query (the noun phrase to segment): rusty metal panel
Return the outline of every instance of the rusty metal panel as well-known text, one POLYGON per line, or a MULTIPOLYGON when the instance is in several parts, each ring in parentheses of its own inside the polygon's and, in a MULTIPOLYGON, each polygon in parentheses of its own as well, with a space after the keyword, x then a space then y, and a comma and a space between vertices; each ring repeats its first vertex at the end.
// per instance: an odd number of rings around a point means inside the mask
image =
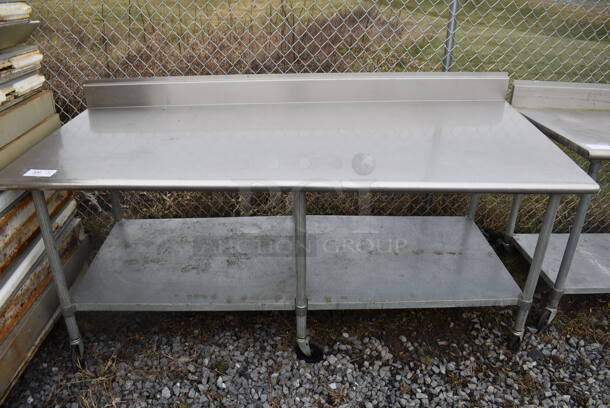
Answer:
POLYGON ((26 194, 26 192, 22 190, 9 190, 0 192, 0 214, 4 214, 5 210, 13 205, 15 201, 22 196, 26 194))
MULTIPOLYGON (((39 236, 31 245, 20 254, 18 258, 14 260, 11 266, 0 278, 0 307, 6 304, 12 295, 20 286, 26 277, 28 273, 37 260, 44 252, 44 245, 42 240, 39 236)), ((70 201, 57 215, 54 216, 52 221, 54 230, 59 229, 73 218, 75 206, 74 201, 70 201)))
MULTIPOLYGON (((17 286, 8 297, 3 297, 6 301, 0 304, 0 342, 4 339, 46 287, 52 280, 47 259, 43 251, 38 251, 35 244, 29 248, 28 254, 20 259, 19 266, 25 265, 27 269, 26 274, 18 285, 5 285, 0 289, 6 293, 11 290, 10 286, 17 286), (35 256, 26 256, 32 254, 35 256)), ((69 203, 63 211, 64 216, 55 221, 63 223, 59 228, 60 233, 59 248, 64 261, 70 258, 84 235, 80 223, 74 223, 75 206, 69 203)), ((18 266, 13 269, 12 273, 18 274, 18 266)))
MULTIPOLYGON (((3 213, 0 213, 0 277, 24 248, 30 243, 33 236, 38 230, 38 224, 31 196, 26 194, 10 208, 3 213)), ((47 193, 47 198, 50 214, 54 216, 70 199, 70 194, 64 191, 60 191, 52 194, 47 193)))
MULTIPOLYGON (((58 315, 58 299, 42 241, 31 195, 23 191, 0 191, 0 404, 53 325, 58 315)), ((52 92, 38 90, 45 78, 36 74, 42 56, 35 47, 17 47, 0 53, 0 101, 4 98, 6 103, 0 106, 0 168, 9 163, 60 126, 58 117, 55 113, 52 92)), ((46 192, 45 197, 58 239, 60 253, 65 264, 68 282, 72 282, 86 260, 89 249, 80 221, 75 218, 76 203, 68 191, 46 192)))
MULTIPOLYGON (((3 402, 10 390, 17 380, 44 339, 55 323, 60 314, 58 305, 59 303, 53 281, 37 288, 37 297, 30 299, 27 309, 5 338, 0 343, 0 406, 3 402)), ((65 264, 66 277, 69 284, 73 283, 86 262, 90 249, 89 241, 86 237, 74 247, 70 247, 64 251, 64 257, 70 257, 65 264)), ((80 229, 80 221, 75 218, 66 230, 71 231, 80 229)))

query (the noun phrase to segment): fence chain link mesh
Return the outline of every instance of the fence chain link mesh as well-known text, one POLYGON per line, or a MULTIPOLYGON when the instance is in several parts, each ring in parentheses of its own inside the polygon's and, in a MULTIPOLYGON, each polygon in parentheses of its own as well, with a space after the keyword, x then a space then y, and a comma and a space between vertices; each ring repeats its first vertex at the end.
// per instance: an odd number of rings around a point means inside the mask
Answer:
MULTIPOLYGON (((55 95, 58 109, 65 122, 85 109, 82 82, 89 79, 152 76, 256 73, 398 71, 442 71, 452 0, 397 0, 393 1, 325 0, 110 0, 96 1, 74 0, 35 0, 30 2, 42 24, 33 36, 45 55, 43 70, 55 95)), ((458 3, 451 71, 506 71, 514 79, 529 79, 608 83, 610 78, 610 2, 569 0, 467 0, 458 3)), ((286 214, 291 212, 291 195, 282 193, 129 192, 122 195, 123 209, 128 217, 183 217, 286 214)), ((397 215, 418 214, 461 215, 466 213, 467 196, 452 194, 436 195, 430 200, 426 195, 376 194, 308 194, 308 211, 315 214, 362 214, 397 215)), ((110 224, 109 199, 107 192, 77 193, 81 213, 91 231, 105 232, 110 224)), ((593 200, 585 230, 591 232, 610 232, 609 170, 605 163, 599 180, 604 189, 593 200)), ((510 206, 510 196, 488 194, 481 199, 476 219, 480 225, 496 229, 503 229, 510 206)), ((528 196, 522 206, 517 231, 536 231, 539 227, 546 197, 528 196)), ((567 197, 561 206, 556 231, 568 231, 577 199, 567 197)), ((587 164, 572 155, 582 166, 587 164)))

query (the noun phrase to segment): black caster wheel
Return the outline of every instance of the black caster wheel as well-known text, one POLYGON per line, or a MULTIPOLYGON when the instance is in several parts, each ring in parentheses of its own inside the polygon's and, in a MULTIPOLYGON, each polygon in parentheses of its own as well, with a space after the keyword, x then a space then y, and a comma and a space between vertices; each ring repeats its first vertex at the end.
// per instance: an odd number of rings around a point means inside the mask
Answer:
POLYGON ((547 309, 545 309, 543 313, 541 315, 536 326, 538 331, 540 332, 544 330, 550 325, 551 321, 550 316, 551 318, 551 311, 547 309))
POLYGON ((503 235, 490 228, 482 228, 481 231, 484 236, 493 249, 499 252, 503 252, 507 250, 505 244, 508 244, 503 235))
POLYGON ((522 342, 522 338, 521 337, 514 334, 511 334, 508 339, 508 347, 511 351, 515 352, 518 351, 522 342))
POLYGON ((73 345, 69 348, 71 348, 71 358, 74 368, 78 370, 85 369, 85 362, 84 353, 81 346, 77 345, 73 345))
POLYGON ((513 251, 513 247, 511 243, 510 238, 505 237, 501 237, 498 243, 498 244, 502 251, 506 252, 507 253, 512 253, 513 251))
POLYGON ((307 363, 317 363, 323 360, 324 356, 324 352, 322 346, 310 340, 309 346, 310 344, 311 354, 310 356, 305 355, 297 345, 295 347, 295 351, 298 359, 306 362, 307 363))

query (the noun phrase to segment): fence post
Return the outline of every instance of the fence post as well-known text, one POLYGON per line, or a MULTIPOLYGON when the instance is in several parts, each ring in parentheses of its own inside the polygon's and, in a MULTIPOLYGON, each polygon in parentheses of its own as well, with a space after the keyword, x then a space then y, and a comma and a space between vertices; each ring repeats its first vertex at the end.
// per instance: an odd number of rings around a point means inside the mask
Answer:
POLYGON ((451 0, 450 9, 450 13, 447 28, 447 34, 445 42, 445 54, 443 60, 443 71, 446 72, 450 71, 452 60, 452 54, 454 46, 457 21, 457 15, 459 7, 459 0, 451 0))

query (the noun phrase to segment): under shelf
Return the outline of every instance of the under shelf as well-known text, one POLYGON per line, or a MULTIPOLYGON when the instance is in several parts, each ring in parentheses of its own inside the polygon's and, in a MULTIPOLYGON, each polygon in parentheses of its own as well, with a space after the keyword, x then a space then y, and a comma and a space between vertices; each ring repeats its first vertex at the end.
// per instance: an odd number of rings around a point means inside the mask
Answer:
MULTIPOLYGON (((296 282, 294 264, 293 221, 290 216, 223 218, 122 220, 115 225, 87 272, 73 288, 73 299, 78 310, 288 310, 294 308, 296 282)), ((307 216, 308 247, 307 266, 307 294, 310 310, 332 309, 399 308, 512 305, 517 303, 521 291, 474 223, 462 217, 307 216)))
MULTIPOLYGON (((565 285, 565 294, 585 294, 610 293, 610 234, 592 233, 581 234, 579 241, 565 285)), ((563 234, 552 234, 542 267, 542 278, 553 288, 566 246, 569 234, 563 234)), ((517 247, 524 256, 531 262, 539 234, 515 234, 514 239, 517 247)))

